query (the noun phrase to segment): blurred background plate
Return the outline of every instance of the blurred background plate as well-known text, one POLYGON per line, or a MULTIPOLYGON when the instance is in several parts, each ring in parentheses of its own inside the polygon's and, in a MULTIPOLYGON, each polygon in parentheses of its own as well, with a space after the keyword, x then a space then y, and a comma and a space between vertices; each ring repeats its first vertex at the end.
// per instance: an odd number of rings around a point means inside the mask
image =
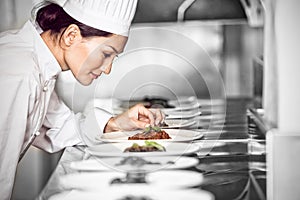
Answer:
POLYGON ((188 111, 177 110, 179 111, 175 110, 176 111, 170 110, 171 111, 164 110, 164 112, 166 115, 165 119, 187 119, 196 117, 201 115, 201 113, 200 109, 196 109, 192 110, 186 110, 188 111))
POLYGON ((154 171, 164 169, 164 170, 177 169, 182 169, 191 167, 196 166, 199 162, 197 158, 181 156, 166 156, 162 157, 147 157, 143 158, 139 157, 124 157, 102 158, 98 158, 86 160, 67 163, 67 166, 74 170, 81 171, 104 171, 115 170, 125 172, 132 171, 137 169, 147 171, 154 171))
POLYGON ((191 189, 175 191, 175 190, 169 191, 171 190, 164 190, 157 188, 147 188, 139 186, 133 187, 135 188, 122 187, 111 189, 109 189, 106 191, 90 192, 74 190, 65 192, 53 196, 48 200, 83 200, 81 199, 96 200, 102 199, 109 200, 164 200, 168 199, 177 200, 187 199, 192 200, 213 200, 214 196, 210 193, 206 191, 198 189, 191 189))
POLYGON ((129 147, 134 143, 136 143, 140 145, 144 145, 144 141, 138 140, 140 141, 135 141, 131 143, 108 143, 91 146, 87 147, 85 151, 91 155, 92 156, 118 157, 139 156, 143 157, 146 156, 173 156, 186 155, 194 153, 198 151, 200 147, 199 145, 196 145, 192 143, 170 142, 159 142, 159 145, 160 144, 166 148, 166 151, 160 152, 124 152, 125 149, 129 147))
POLYGON ((165 122, 168 125, 166 126, 162 126, 161 128, 165 129, 184 128, 191 126, 195 124, 196 124, 196 120, 191 120, 175 119, 166 119, 165 122))
POLYGON ((77 190, 88 191, 105 192, 109 189, 114 188, 121 189, 122 187, 131 190, 131 194, 135 194, 135 191, 142 187, 146 190, 153 188, 160 188, 166 191, 186 189, 190 187, 196 187, 200 186, 203 181, 203 175, 199 172, 187 170, 162 170, 149 173, 145 174, 146 183, 116 183, 112 184, 113 181, 117 179, 126 179, 126 173, 116 172, 87 172, 73 173, 61 176, 58 179, 58 187, 66 191, 69 190, 77 190))

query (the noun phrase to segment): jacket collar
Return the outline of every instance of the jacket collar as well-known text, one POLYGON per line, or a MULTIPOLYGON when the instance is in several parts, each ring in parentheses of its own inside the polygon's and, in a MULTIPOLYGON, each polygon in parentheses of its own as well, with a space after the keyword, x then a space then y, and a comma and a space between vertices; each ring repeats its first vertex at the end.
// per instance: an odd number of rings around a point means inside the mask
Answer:
POLYGON ((23 27, 19 32, 21 36, 25 42, 29 42, 33 46, 34 52, 35 53, 38 64, 39 69, 43 75, 45 80, 48 80, 54 77, 58 77, 56 76, 62 71, 60 66, 56 59, 41 37, 38 31, 32 23, 31 21, 27 21, 23 27))

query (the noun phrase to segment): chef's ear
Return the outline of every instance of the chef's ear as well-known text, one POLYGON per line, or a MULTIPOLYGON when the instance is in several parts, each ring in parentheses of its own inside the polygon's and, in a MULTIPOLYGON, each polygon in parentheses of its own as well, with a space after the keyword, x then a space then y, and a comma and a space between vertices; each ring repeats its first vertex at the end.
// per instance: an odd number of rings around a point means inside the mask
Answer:
POLYGON ((71 46, 74 42, 82 39, 82 38, 79 27, 77 25, 73 24, 72 24, 68 26, 63 33, 62 38, 63 41, 66 46, 71 46))

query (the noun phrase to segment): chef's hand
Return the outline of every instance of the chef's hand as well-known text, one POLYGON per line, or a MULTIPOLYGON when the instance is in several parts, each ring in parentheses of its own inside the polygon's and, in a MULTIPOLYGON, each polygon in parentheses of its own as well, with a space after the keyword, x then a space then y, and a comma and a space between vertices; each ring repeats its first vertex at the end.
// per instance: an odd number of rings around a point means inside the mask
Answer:
POLYGON ((163 122, 165 116, 161 110, 157 109, 148 109, 143 106, 143 104, 137 104, 131 108, 127 111, 110 119, 107 124, 104 130, 104 132, 122 131, 129 131, 137 129, 143 129, 148 126, 151 125, 151 126, 158 125, 163 122))

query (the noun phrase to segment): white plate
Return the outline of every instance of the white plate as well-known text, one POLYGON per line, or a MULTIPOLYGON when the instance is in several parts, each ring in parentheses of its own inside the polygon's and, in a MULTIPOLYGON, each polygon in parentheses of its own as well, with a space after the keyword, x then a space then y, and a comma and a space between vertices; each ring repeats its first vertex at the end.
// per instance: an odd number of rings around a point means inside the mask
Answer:
POLYGON ((173 108, 161 108, 162 111, 166 112, 181 111, 185 111, 199 108, 200 106, 201 105, 197 102, 192 102, 194 103, 184 104, 178 104, 172 105, 175 107, 173 108))
MULTIPOLYGON (((86 172, 74 173, 63 175, 58 178, 57 185, 58 188, 63 188, 64 190, 73 189, 89 191, 100 191, 104 192, 109 189, 114 188, 120 189, 125 187, 130 190, 139 188, 144 186, 144 189, 153 187, 165 189, 165 191, 170 190, 175 190, 184 189, 188 187, 199 186, 203 181, 203 175, 198 172, 186 170, 163 170, 145 174, 146 183, 126 184, 111 184, 113 180, 126 178, 126 173, 116 172, 86 172)), ((134 194, 134 192, 131 193, 134 194)))
POLYGON ((213 200, 214 196, 210 192, 198 189, 173 190, 163 190, 163 189, 137 185, 130 187, 124 187, 122 186, 118 188, 109 189, 104 191, 103 190, 90 192, 86 191, 73 190, 64 192, 51 196, 49 200, 83 200, 81 199, 96 200, 102 199, 109 200, 123 200, 132 198, 132 199, 167 200, 165 199, 180 200, 184 199, 195 200, 213 200))
POLYGON ((198 109, 194 110, 182 111, 168 111, 164 110, 164 112, 166 115, 166 119, 184 119, 193 118, 201 115, 201 111, 198 109))
MULTIPOLYGON (((196 131, 180 129, 165 129, 167 130, 161 129, 167 132, 171 138, 172 139, 162 139, 152 140, 155 141, 169 141, 176 142, 191 141, 193 140, 202 138, 204 134, 196 131)), ((121 132, 113 132, 104 134, 99 138, 95 138, 97 139, 104 142, 122 142, 131 143, 140 140, 128 140, 128 137, 132 136, 137 133, 141 133, 143 131, 141 130, 135 130, 137 131, 121 132)))
POLYGON ((114 170, 126 172, 138 169, 149 172, 150 171, 154 171, 164 169, 164 170, 175 169, 180 169, 192 167, 198 164, 199 160, 197 158, 181 156, 165 156, 161 157, 147 157, 143 158, 139 157, 131 158, 131 160, 135 160, 142 159, 148 163, 138 165, 138 161, 134 163, 124 163, 125 159, 127 159, 130 157, 125 157, 99 158, 79 161, 68 163, 68 165, 71 169, 81 171, 103 171, 114 170))
MULTIPOLYGON (((189 97, 179 97, 175 100, 170 100, 169 99, 168 104, 175 107, 175 108, 172 109, 179 110, 186 110, 198 108, 200 107, 200 104, 198 100, 195 96, 191 96, 189 97)), ((168 109, 167 107, 166 109, 168 109)))
POLYGON ((162 145, 166 148, 166 151, 160 152, 123 152, 126 148, 131 146, 133 143, 137 143, 140 145, 144 145, 144 141, 138 140, 140 141, 136 141, 129 143, 107 143, 88 147, 84 150, 91 155, 97 156, 110 157, 115 157, 142 156, 142 157, 149 156, 177 156, 190 154, 194 153, 199 150, 200 146, 192 143, 167 142, 157 142, 162 145))
POLYGON ((191 120, 175 119, 166 119, 165 122, 168 126, 162 127, 160 128, 166 129, 183 128, 191 126, 197 123, 196 122, 195 120, 191 120))
POLYGON ((199 102, 198 101, 197 97, 193 96, 180 96, 175 100, 169 100, 168 103, 174 106, 178 106, 178 104, 191 104, 195 102, 199 102))

